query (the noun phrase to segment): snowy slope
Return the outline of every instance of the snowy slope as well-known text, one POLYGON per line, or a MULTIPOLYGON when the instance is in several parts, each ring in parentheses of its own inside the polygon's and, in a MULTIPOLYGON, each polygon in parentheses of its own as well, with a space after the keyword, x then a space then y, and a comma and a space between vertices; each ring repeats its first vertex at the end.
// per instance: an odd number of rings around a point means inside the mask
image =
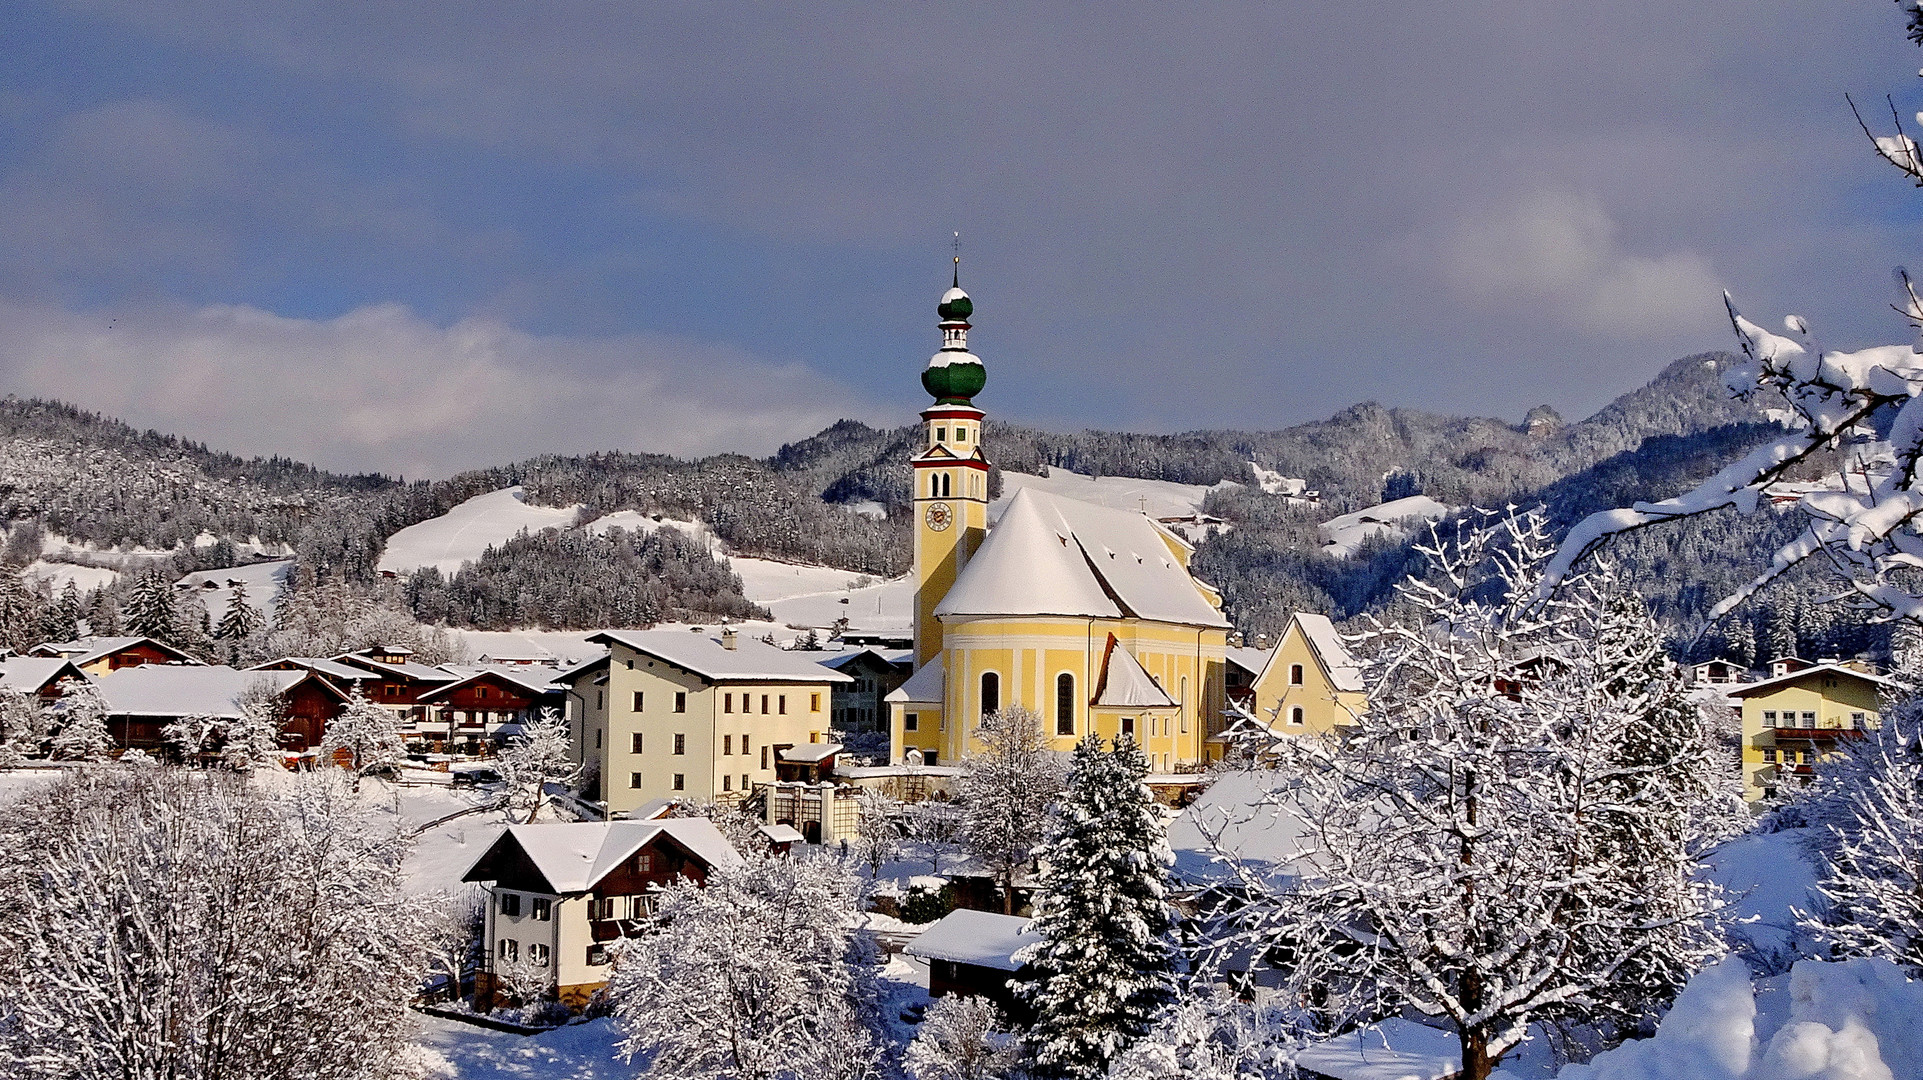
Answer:
POLYGON ((429 1016, 423 1019, 419 1043, 440 1059, 427 1075, 455 1080, 625 1080, 636 1075, 637 1069, 616 1059, 620 1037, 611 1019, 604 1018, 531 1036, 492 1031, 429 1016))
POLYGON ((1726 842, 1705 858, 1705 876, 1726 890, 1731 922, 1727 932, 1734 945, 1748 944, 1763 956, 1791 956, 1808 949, 1807 932, 1798 929, 1793 909, 1818 910, 1820 898, 1815 892, 1819 870, 1806 846, 1811 829, 1792 829, 1769 833, 1751 833, 1726 842))
POLYGON ((246 590, 248 605, 260 613, 268 626, 273 624, 275 598, 293 570, 294 561, 289 559, 190 573, 175 583, 176 590, 198 596, 216 623, 227 609, 230 595, 229 581, 242 581, 246 590))
POLYGON ((580 507, 558 509, 526 505, 524 489, 517 486, 474 497, 456 506, 446 514, 405 528, 389 538, 377 569, 404 574, 426 566, 437 566, 443 574, 451 575, 465 562, 478 560, 488 546, 501 544, 524 529, 533 532, 552 527, 566 527, 573 523, 580 507))
POLYGON ((105 585, 110 585, 120 577, 120 572, 114 569, 36 560, 20 571, 21 576, 30 582, 47 581, 56 592, 62 590, 69 581, 75 582, 77 589, 83 593, 105 585))
POLYGON ((1421 494, 1384 503, 1335 517, 1323 523, 1319 528, 1325 552, 1339 558, 1346 558, 1354 554, 1368 538, 1378 535, 1403 536, 1407 530, 1399 523, 1407 519, 1438 520, 1456 509, 1421 494))
MULTIPOLYGON (((1007 501, 1021 488, 1032 487, 1048 493, 1122 510, 1139 511, 1145 508, 1154 517, 1184 516, 1197 512, 1211 487, 1161 481, 1109 476, 1096 478, 1053 467, 1045 477, 1006 470, 1003 474, 1003 497, 991 505, 990 518, 998 518, 1007 501)), ((1215 487, 1234 486, 1232 482, 1225 481, 1215 487)))
POLYGON ((595 519, 584 527, 592 534, 603 534, 613 528, 620 528, 628 532, 649 533, 662 527, 671 527, 691 536, 708 542, 712 550, 716 542, 707 526, 703 522, 654 517, 631 509, 611 513, 595 519))

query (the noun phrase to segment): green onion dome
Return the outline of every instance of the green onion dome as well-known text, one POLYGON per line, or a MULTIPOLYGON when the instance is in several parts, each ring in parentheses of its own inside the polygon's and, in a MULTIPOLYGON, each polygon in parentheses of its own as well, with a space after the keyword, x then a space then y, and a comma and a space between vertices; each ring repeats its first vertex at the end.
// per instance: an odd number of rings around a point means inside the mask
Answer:
POLYGON ((938 305, 938 314, 943 321, 954 322, 966 321, 973 313, 972 301, 965 292, 958 287, 954 287, 944 293, 938 305))
POLYGON ((959 350, 944 350, 935 354, 921 376, 924 389, 942 403, 966 404, 985 387, 986 379, 985 369, 980 359, 971 353, 959 350))

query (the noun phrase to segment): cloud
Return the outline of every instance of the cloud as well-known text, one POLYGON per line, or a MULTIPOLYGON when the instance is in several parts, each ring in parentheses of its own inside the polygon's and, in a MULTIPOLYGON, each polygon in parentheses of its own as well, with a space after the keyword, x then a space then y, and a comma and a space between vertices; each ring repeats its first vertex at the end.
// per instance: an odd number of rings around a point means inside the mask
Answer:
POLYGON ((1570 326, 1611 335, 1641 337, 1712 328, 1720 283, 1707 258, 1688 249, 1647 256, 1624 249, 1619 228, 1596 197, 1561 191, 1543 191, 1491 213, 1459 221, 1440 246, 1441 273, 1450 285, 1479 303, 1496 308, 1521 304, 1570 326))
POLYGON ((540 453, 627 450, 696 455, 728 450, 762 454, 846 416, 866 417, 874 411, 844 388, 798 365, 770 362, 733 348, 645 333, 590 339, 534 336, 485 317, 437 326, 399 305, 368 306, 328 320, 295 319, 243 306, 143 306, 79 315, 45 304, 0 301, 0 377, 18 395, 53 397, 242 454, 280 454, 339 470, 364 470, 432 477, 540 453))

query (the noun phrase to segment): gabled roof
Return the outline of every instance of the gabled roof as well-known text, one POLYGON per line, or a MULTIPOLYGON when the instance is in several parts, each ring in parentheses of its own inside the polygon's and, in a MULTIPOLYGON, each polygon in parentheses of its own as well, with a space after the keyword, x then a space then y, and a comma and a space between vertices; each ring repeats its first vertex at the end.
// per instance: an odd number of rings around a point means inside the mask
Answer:
POLYGON ((221 665, 180 666, 148 664, 119 669, 99 676, 94 681, 111 715, 169 717, 202 716, 231 719, 242 715, 240 703, 257 684, 264 682, 280 694, 307 680, 314 679, 338 698, 340 691, 309 671, 273 671, 239 670, 221 665))
POLYGON ((285 657, 251 666, 248 670, 269 670, 279 664, 291 664, 317 673, 340 685, 382 678, 379 672, 322 658, 302 657, 285 657))
POLYGON ((479 682, 491 681, 510 684, 524 692, 538 697, 562 692, 563 687, 553 681, 558 675, 552 668, 538 667, 526 667, 519 671, 500 668, 478 668, 450 665, 446 669, 456 675, 458 680, 437 687, 419 696, 418 701, 426 703, 453 693, 462 687, 479 682))
POLYGON ((1127 650, 1120 645, 1115 635, 1110 633, 1106 645, 1098 689, 1093 703, 1098 707, 1149 708, 1174 707, 1178 705, 1127 650))
POLYGON ((687 670, 711 681, 759 681, 849 683, 852 678, 818 664, 819 653, 787 650, 738 634, 734 650, 723 646, 720 635, 676 630, 616 630, 599 633, 587 639, 592 643, 618 644, 687 670))
POLYGON ((57 657, 12 656, 0 660, 0 689, 32 694, 37 693, 57 679, 64 677, 85 680, 85 676, 71 661, 57 657))
POLYGON ((1315 844, 1312 824, 1287 795, 1289 776, 1275 770, 1249 770, 1224 773, 1170 824, 1167 839, 1174 855, 1173 876, 1192 886, 1227 883, 1235 878, 1234 871, 1225 860, 1234 860, 1256 876, 1278 884, 1313 873, 1311 854, 1315 844))
POLYGON ((136 636, 116 636, 112 637, 92 637, 57 643, 42 643, 29 651, 34 655, 64 657, 78 666, 83 666, 137 645, 145 644, 169 654, 180 662, 197 665, 202 662, 185 652, 152 638, 136 636))
MULTIPOLYGON (((364 651, 344 654, 329 658, 336 662, 361 667, 387 677, 420 682, 441 683, 454 681, 460 677, 454 673, 415 662, 389 663, 373 659, 364 651)), ((394 650, 390 655, 405 650, 394 650)))
POLYGON ((1399 1017, 1390 1017, 1303 1047, 1294 1057, 1296 1070, 1336 1080, 1444 1080, 1462 1073, 1460 1040, 1455 1034, 1399 1017))
POLYGON ((939 704, 945 700, 945 662, 942 654, 938 654, 896 689, 887 695, 884 700, 891 703, 939 704))
POLYGON ((510 845, 519 849, 546 881, 556 895, 586 892, 648 843, 665 834, 712 867, 739 866, 742 858, 710 821, 701 817, 652 820, 509 825, 462 874, 462 881, 492 880, 475 876, 495 852, 510 845))
POLYGON ((1164 538, 1171 535, 1146 515, 1102 507, 1024 487, 1011 498, 999 520, 936 609, 937 616, 1055 615, 1081 617, 1120 617, 1126 615, 1177 624, 1226 628, 1229 624, 1206 597, 1201 586, 1180 563, 1164 538))
POLYGON ((1012 957, 1020 950, 1043 940, 1041 934, 1029 931, 1031 919, 961 908, 950 912, 913 940, 902 950, 909 955, 1013 972, 1023 967, 1012 957))
POLYGON ((1274 650, 1242 646, 1230 646, 1226 653, 1226 659, 1246 671, 1252 676, 1257 676, 1264 670, 1273 654, 1274 650))
POLYGON ((1833 674, 1856 679, 1883 688, 1894 690, 1904 689, 1903 684, 1884 676, 1869 674, 1846 665, 1833 663, 1816 665, 1799 669, 1786 674, 1746 684, 1733 684, 1724 692, 1727 697, 1747 697, 1769 692, 1814 676, 1833 674))
POLYGON ((879 666, 891 668, 895 666, 896 661, 889 653, 900 654, 902 650, 882 650, 874 648, 863 648, 829 655, 817 663, 838 671, 864 657, 869 657, 879 666))
MULTIPOLYGON (((1308 642, 1312 654, 1336 691, 1345 692, 1366 692, 1360 666, 1347 650, 1332 623, 1325 615, 1297 611, 1291 616, 1291 620, 1275 650, 1270 654, 1269 665, 1281 654, 1281 643, 1286 642, 1290 634, 1300 632, 1308 642)), ((1266 676, 1268 664, 1264 666, 1261 678, 1266 676)))

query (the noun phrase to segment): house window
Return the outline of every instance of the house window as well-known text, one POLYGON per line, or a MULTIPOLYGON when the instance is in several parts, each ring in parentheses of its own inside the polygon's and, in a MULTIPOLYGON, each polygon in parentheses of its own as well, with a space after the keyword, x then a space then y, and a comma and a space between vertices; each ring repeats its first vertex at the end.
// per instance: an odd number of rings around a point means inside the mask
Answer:
POLYGON ((643 781, 642 774, 638 772, 630 772, 630 789, 639 789, 643 787, 643 781))
POLYGON ((760 768, 766 771, 769 767, 769 746, 763 745, 760 752, 760 768))
POLYGON ((518 943, 511 939, 501 939, 499 943, 499 954, 502 961, 513 962, 518 959, 518 943))
POLYGON ((597 750, 602 748, 602 734, 601 730, 597 729, 595 731, 595 747, 597 750))
POLYGON ((678 791, 685 790, 685 785, 684 774, 673 774, 672 781, 672 789, 678 791))
POLYGON ((741 755, 746 756, 750 754, 750 741, 748 733, 743 733, 740 738, 741 755))
POLYGON ((673 753, 676 755, 685 755, 685 734, 677 732, 674 736, 673 753))
POLYGON ((538 921, 550 921, 552 916, 552 901, 545 898, 534 898, 531 902, 531 917, 538 921))
POLYGON ((724 694, 724 713, 733 713, 734 696, 732 693, 724 694))
POLYGON ((1768 726, 1773 727, 1777 725, 1778 713, 1773 710, 1767 710, 1762 713, 1764 726, 1768 726))
POLYGON ((644 737, 643 733, 636 732, 631 734, 631 753, 638 755, 644 753, 644 737))
POLYGON ((1304 724, 1305 720, 1305 715, 1303 707, 1299 706, 1291 707, 1289 721, 1292 726, 1300 726, 1304 724))
POLYGON ((607 946, 603 944, 595 944, 587 947, 585 955, 585 963, 589 966, 606 966, 609 962, 607 946))
POLYGON ((729 773, 722 776, 722 790, 725 792, 732 790, 732 777, 729 773))
POLYGON ((937 766, 937 751, 932 750, 928 750, 924 752, 923 762, 927 766, 937 766))
POLYGON ((733 739, 732 735, 724 735, 723 740, 723 749, 722 753, 725 755, 732 755, 732 747, 733 739))
POLYGON ((994 672, 986 672, 980 678, 980 714, 984 718, 999 711, 1000 706, 999 695, 999 675, 994 672))
POLYGON ((1866 714, 1863 712, 1853 712, 1851 715, 1851 723, 1852 729, 1859 731, 1865 730, 1866 726, 1866 714))
POLYGON ((1762 760, 1767 763, 1774 763, 1777 759, 1777 751, 1772 748, 1766 748, 1762 750, 1762 760))
POLYGON ((504 892, 500 897, 500 912, 503 917, 520 917, 520 898, 517 894, 504 892))
POLYGON ((1058 675, 1056 687, 1056 733, 1061 736, 1069 736, 1075 733, 1076 710, 1075 693, 1075 680, 1073 674, 1064 672, 1058 675))
POLYGON ((1293 686, 1303 686, 1305 675, 1304 666, 1300 664, 1291 664, 1289 670, 1289 684, 1293 686))
POLYGON ((1122 717, 1120 723, 1121 734, 1131 736, 1135 735, 1136 722, 1136 718, 1132 717, 1122 717))
POLYGON ((817 692, 810 695, 810 711, 818 714, 821 710, 821 695, 817 692))
POLYGON ((768 714, 770 699, 769 695, 763 694, 760 699, 760 712, 764 715, 768 714))
POLYGON ((634 691, 632 694, 632 711, 637 713, 643 711, 644 695, 644 691, 634 691))
POLYGON ((604 708, 604 691, 597 690, 596 695, 596 701, 595 708, 598 710, 604 708))
POLYGON ((1816 715, 1814 712, 1806 711, 1802 713, 1802 721, 1801 726, 1804 728, 1814 728, 1816 725, 1816 715))
POLYGON ((741 777, 741 790, 745 792, 749 791, 751 786, 749 774, 744 773, 741 777))
POLYGON ((685 692, 675 692, 674 712, 678 713, 686 713, 686 700, 687 696, 685 692))
POLYGON ((779 714, 786 715, 786 694, 777 696, 777 710, 779 714))
POLYGON ((537 967, 548 967, 550 956, 550 950, 548 946, 538 943, 531 943, 528 952, 530 962, 537 967))
POLYGON ((635 854, 633 861, 634 869, 638 872, 646 873, 652 871, 652 854, 645 852, 635 854))
POLYGON ((918 714, 913 712, 904 713, 903 726, 905 731, 913 732, 918 730, 918 714))

